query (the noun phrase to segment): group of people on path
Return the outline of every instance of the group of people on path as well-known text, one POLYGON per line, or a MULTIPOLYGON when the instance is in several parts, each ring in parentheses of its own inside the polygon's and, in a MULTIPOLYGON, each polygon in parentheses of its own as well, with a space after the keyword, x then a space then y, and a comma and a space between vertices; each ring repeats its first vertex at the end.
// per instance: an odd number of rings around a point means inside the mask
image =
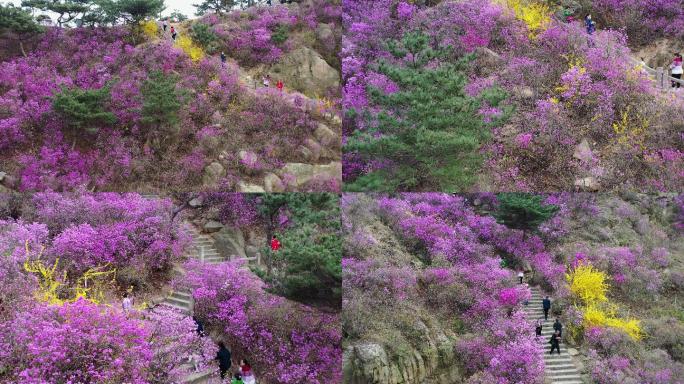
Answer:
MULTIPOLYGON (((550 354, 553 354, 554 350, 556 350, 560 356, 560 345, 562 334, 563 325, 557 316, 553 325, 554 333, 550 336, 549 342, 551 346, 550 354)), ((550 310, 551 306, 551 301, 548 295, 542 300, 542 307, 544 314, 544 321, 548 320, 548 314, 550 310)), ((542 337, 543 322, 541 318, 537 320, 535 328, 535 333, 536 337, 542 337)))
MULTIPOLYGON (((262 82, 263 86, 267 88, 270 87, 271 81, 270 75, 266 74, 266 75, 262 77, 262 82)), ((281 92, 283 91, 284 85, 283 81, 282 80, 278 80, 276 84, 276 88, 281 92)))
MULTIPOLYGON (((255 384, 256 382, 254 374, 250 365, 246 359, 241 359, 239 363, 239 370, 232 375, 230 383, 233 384, 255 384)), ((223 342, 218 342, 219 349, 217 353, 216 359, 219 363, 220 375, 222 380, 224 380, 232 364, 230 351, 228 350, 223 342)))
MULTIPOLYGON (((563 326, 558 317, 556 317, 553 327, 554 331, 549 340, 551 346, 550 355, 556 350, 560 356, 560 345, 563 326)), ((542 307, 544 315, 544 319, 537 319, 535 326, 535 337, 542 337, 543 322, 548 320, 549 312, 551 308, 551 300, 547 294, 542 301, 542 307)), ((526 288, 530 286, 526 283, 524 283, 524 273, 522 269, 519 269, 517 275, 520 284, 524 284, 526 288)), ((525 298, 524 305, 528 306, 528 300, 525 298)))
MULTIPOLYGON (((163 19, 165 20, 162 20, 162 26, 163 32, 165 35, 169 27, 167 19, 163 19)), ((176 40, 177 35, 177 31, 176 31, 174 26, 171 26, 170 29, 171 36, 174 41, 176 40)))

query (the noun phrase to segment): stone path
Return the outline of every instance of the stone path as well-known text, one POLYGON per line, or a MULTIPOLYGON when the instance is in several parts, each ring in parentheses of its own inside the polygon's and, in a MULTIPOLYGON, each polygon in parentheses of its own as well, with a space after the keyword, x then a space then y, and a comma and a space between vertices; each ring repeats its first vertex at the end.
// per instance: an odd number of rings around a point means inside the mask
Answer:
MULTIPOLYGON (((207 263, 217 263, 225 261, 220 255, 214 246, 213 239, 209 236, 201 233, 193 226, 189 223, 184 223, 184 229, 192 238, 192 246, 188 254, 188 256, 207 263)), ((193 304, 191 293, 187 291, 174 291, 161 304, 178 310, 190 316, 192 312, 193 304)), ((215 369, 209 369, 194 373, 184 378, 182 384, 217 384, 221 382, 215 369)))
MULTIPOLYGON (((577 368, 568 352, 567 346, 562 342, 560 346, 561 355, 558 355, 555 350, 553 355, 549 354, 550 347, 549 340, 553 331, 553 323, 555 318, 549 315, 549 320, 543 322, 542 337, 538 339, 539 353, 543 355, 545 370, 546 382, 554 384, 582 384, 581 376, 577 368)), ((527 318, 532 325, 531 332, 534 332, 534 326, 538 319, 543 319, 542 301, 543 297, 539 287, 530 287, 532 294, 529 305, 524 308, 527 318)))

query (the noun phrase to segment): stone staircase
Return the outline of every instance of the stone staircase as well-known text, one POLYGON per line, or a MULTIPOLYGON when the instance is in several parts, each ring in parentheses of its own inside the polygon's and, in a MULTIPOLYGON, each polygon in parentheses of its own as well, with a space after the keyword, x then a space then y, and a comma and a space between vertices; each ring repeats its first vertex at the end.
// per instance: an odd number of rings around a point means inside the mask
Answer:
MULTIPOLYGON (((214 246, 213 239, 209 236, 201 233, 193 226, 189 223, 184 223, 184 230, 192 237, 192 245, 188 252, 188 256, 207 263, 217 263, 225 261, 220 255, 214 246)), ((188 291, 173 291, 160 305, 171 307, 189 316, 192 314, 193 303, 192 294, 188 291)), ((193 373, 184 378, 182 384, 217 384, 221 382, 215 369, 209 369, 193 373)))
MULTIPOLYGON (((546 383, 557 384, 583 384, 581 376, 569 353, 566 344, 561 341, 560 348, 560 356, 555 350, 553 355, 549 355, 550 347, 549 340, 553 332, 553 323, 555 319, 549 314, 549 321, 543 321, 542 335, 538 340, 539 353, 542 354, 545 368, 546 383)), ((531 291, 531 296, 528 306, 524 307, 527 318, 531 325, 531 332, 534 332, 534 326, 537 320, 544 318, 542 306, 543 295, 538 287, 530 287, 531 291)))

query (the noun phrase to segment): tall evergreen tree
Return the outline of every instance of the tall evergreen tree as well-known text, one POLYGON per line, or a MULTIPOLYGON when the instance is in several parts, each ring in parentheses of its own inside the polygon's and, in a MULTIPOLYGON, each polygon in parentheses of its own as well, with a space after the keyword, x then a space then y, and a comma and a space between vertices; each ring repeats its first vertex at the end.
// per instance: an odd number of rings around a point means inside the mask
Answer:
MULTIPOLYGON (((401 40, 388 41, 389 50, 396 60, 392 63, 382 61, 376 66, 376 71, 386 76, 400 87, 397 93, 385 93, 376 88, 369 87, 368 92, 374 105, 381 108, 381 112, 375 116, 368 116, 370 129, 355 131, 345 146, 345 151, 357 153, 368 161, 389 161, 391 167, 365 174, 344 187, 350 191, 369 190, 422 190, 427 189, 453 192, 466 190, 474 181, 482 161, 479 149, 490 136, 490 131, 478 113, 484 101, 491 106, 499 106, 506 96, 500 89, 491 89, 478 98, 468 96, 464 93, 467 77, 465 71, 472 56, 467 56, 455 60, 450 57, 451 48, 431 48, 429 35, 418 31, 405 34, 401 40)), ((510 111, 504 111, 503 117, 510 111)))
POLYGON ((542 196, 524 193, 503 193, 496 196, 499 204, 494 215, 498 223, 505 225, 510 228, 522 230, 525 238, 530 231, 536 231, 541 224, 554 216, 558 212, 559 207, 555 205, 544 205, 542 196))
POLYGON ((178 87, 179 76, 174 74, 168 75, 160 71, 156 71, 151 73, 149 77, 142 86, 141 91, 143 98, 142 114, 141 121, 147 128, 146 135, 148 142, 158 149, 162 148, 178 139, 179 127, 179 113, 186 100, 187 93, 185 90, 178 87))

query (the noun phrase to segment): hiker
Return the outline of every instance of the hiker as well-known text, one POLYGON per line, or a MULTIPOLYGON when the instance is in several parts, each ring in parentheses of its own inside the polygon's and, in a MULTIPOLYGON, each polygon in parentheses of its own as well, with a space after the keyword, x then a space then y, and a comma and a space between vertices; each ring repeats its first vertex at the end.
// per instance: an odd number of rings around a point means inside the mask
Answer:
MULTIPOLYGON (((671 76, 676 79, 681 80, 684 72, 682 55, 679 53, 677 53, 670 67, 671 69, 671 76)), ((672 88, 680 88, 681 86, 680 82, 672 81, 672 88)))
POLYGON ((256 383, 254 375, 250 365, 249 364, 246 359, 242 359, 241 361, 240 359, 240 371, 244 384, 254 384, 256 383))
POLYGON ((560 349, 559 345, 560 341, 560 333, 561 332, 557 331, 551 336, 549 343, 551 344, 551 349, 550 354, 553 354, 554 349, 558 350, 557 351, 560 356, 560 349))
POLYGON ((553 325, 553 329, 558 332, 559 336, 562 335, 562 325, 560 322, 558 317, 556 317, 556 319, 553 325))
POLYGON ((538 319, 536 323, 535 329, 535 333, 536 337, 541 337, 542 335, 542 327, 543 329, 542 320, 540 319, 538 319))
POLYGON ((202 337, 205 335, 203 326, 203 322, 195 316, 193 314, 193 317, 192 317, 195 322, 197 326, 196 331, 199 336, 202 337))
POLYGON ((520 284, 523 284, 524 272, 521 270, 520 269, 517 275, 519 279, 520 284))
POLYGON ((263 79, 263 86, 265 87, 269 87, 270 85, 270 77, 271 76, 267 75, 261 79, 263 79))
POLYGON ((596 29, 596 25, 594 21, 589 18, 589 20, 585 20, 586 24, 586 28, 587 32, 590 36, 594 33, 596 29))
POLYGON ((163 22, 162 26, 163 28, 163 32, 166 33, 168 27, 168 23, 166 19, 164 19, 163 22))
POLYGON ((219 349, 215 359, 219 361, 219 366, 221 379, 224 379, 227 371, 231 368, 231 354, 229 350, 228 350, 223 342, 218 342, 219 349))
POLYGON ((277 89, 281 92, 283 91, 284 84, 283 83, 281 80, 278 80, 277 85, 276 84, 277 89))
POLYGON ((174 26, 171 26, 170 32, 171 32, 172 39, 175 41, 176 40, 177 32, 175 30, 174 26))
POLYGON ((272 6, 272 0, 267 0, 267 2, 266 2, 268 6, 272 6))
POLYGON ((133 307, 131 298, 128 297, 128 293, 124 292, 123 296, 122 305, 123 310, 127 316, 132 309, 133 307))
POLYGON ((548 313, 551 307, 551 302, 548 295, 542 301, 544 316, 545 321, 548 320, 548 313))
POLYGON ((279 250, 281 246, 281 244, 279 240, 277 239, 276 235, 273 235, 272 237, 271 244, 271 248, 274 252, 279 250))
POLYGON ((230 383, 231 384, 244 384, 244 382, 240 373, 235 373, 230 383))
POLYGON ((224 52, 221 52, 220 56, 222 64, 225 64, 227 60, 227 58, 224 52))

